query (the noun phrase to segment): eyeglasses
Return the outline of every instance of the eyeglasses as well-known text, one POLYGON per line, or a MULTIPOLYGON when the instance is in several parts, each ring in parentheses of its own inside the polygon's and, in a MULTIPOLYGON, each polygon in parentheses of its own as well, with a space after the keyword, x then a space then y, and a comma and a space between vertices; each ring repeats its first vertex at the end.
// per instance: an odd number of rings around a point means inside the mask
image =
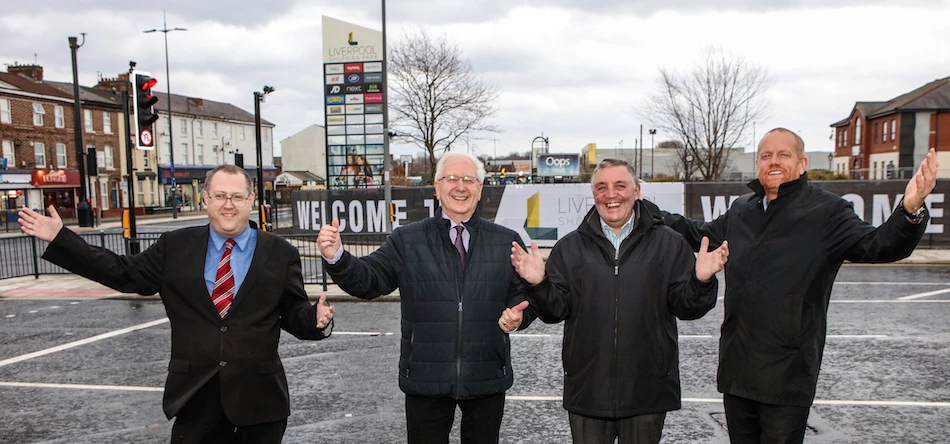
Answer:
POLYGON ((479 183, 477 177, 465 175, 466 176, 447 175, 437 180, 444 180, 452 184, 458 184, 460 181, 466 185, 473 185, 479 183))
POLYGON ((235 207, 241 207, 245 205, 249 200, 248 196, 242 194, 238 194, 228 195, 224 193, 215 193, 210 195, 211 201, 215 206, 224 206, 229 199, 235 207))

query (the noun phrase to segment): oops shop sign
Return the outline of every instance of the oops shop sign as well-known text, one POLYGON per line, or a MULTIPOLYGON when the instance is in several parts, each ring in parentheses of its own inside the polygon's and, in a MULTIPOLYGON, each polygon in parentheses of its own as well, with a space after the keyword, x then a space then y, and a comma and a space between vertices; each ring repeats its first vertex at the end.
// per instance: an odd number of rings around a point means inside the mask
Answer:
POLYGON ((574 176, 579 175, 579 154, 546 154, 538 156, 538 175, 543 176, 574 176))

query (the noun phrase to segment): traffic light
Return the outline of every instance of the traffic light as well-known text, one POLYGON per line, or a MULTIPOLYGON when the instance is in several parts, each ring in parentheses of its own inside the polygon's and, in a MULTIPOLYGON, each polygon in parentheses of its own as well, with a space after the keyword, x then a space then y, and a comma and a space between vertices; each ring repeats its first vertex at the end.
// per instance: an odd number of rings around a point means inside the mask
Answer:
POLYGON ((158 115, 154 112, 153 107, 158 100, 151 91, 157 82, 149 73, 132 70, 133 82, 133 86, 132 99, 134 104, 133 109, 133 118, 136 131, 136 148, 140 150, 152 150, 155 146, 153 124, 159 119, 158 115))

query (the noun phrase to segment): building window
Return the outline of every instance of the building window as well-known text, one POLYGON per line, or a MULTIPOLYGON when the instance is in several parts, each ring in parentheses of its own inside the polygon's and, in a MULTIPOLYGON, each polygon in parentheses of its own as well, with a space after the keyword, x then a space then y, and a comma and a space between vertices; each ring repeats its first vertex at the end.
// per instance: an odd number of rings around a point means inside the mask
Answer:
POLYGON ((232 129, 230 125, 226 125, 225 128, 225 132, 226 136, 229 140, 233 138, 232 133, 232 129))
POLYGON ((896 119, 892 119, 890 122, 891 126, 891 141, 895 140, 896 136, 896 119))
POLYGON ((200 121, 195 121, 194 124, 194 129, 195 137, 199 138, 203 137, 203 131, 202 122, 200 121))
POLYGON ((204 145, 202 144, 196 144, 196 165, 204 165, 204 145))
POLYGON ((101 206, 104 210, 109 209, 109 201, 108 196, 109 192, 108 183, 103 181, 99 182, 100 187, 100 202, 101 206))
POLYGON ((14 150, 13 146, 13 142, 10 140, 2 140, 2 154, 3 158, 7 160, 7 169, 13 169, 16 167, 14 150))
POLYGON ((45 111, 42 104, 37 103, 33 103, 33 120, 34 126, 43 126, 44 122, 43 116, 45 115, 45 111))
POLYGON ((264 128, 262 131, 263 142, 269 142, 269 130, 268 128, 264 128))
POLYGON ((882 141, 887 141, 888 137, 888 127, 887 122, 883 122, 885 123, 882 126, 882 141))
POLYGON ((57 168, 66 168, 67 164, 66 145, 61 143, 56 143, 56 150, 57 168))
POLYGON ((211 136, 212 138, 216 138, 218 137, 217 124, 216 122, 212 122, 211 125, 211 136))
POLYGON ((189 148, 188 143, 182 143, 181 145, 184 158, 183 166, 184 165, 188 165, 189 163, 189 148))
POLYGON ((65 128, 64 107, 58 105, 54 107, 55 127, 58 128, 65 128))
POLYGON ((861 119, 859 116, 856 120, 855 125, 855 137, 854 135, 855 144, 858 145, 861 143, 861 119))
POLYGON ((875 143, 879 142, 879 135, 878 131, 879 127, 879 123, 877 122, 875 122, 873 127, 874 141, 875 143))
POLYGON ((93 119, 93 115, 92 110, 83 110, 84 116, 84 127, 85 131, 90 133, 94 132, 93 119))
POLYGON ((103 114, 103 132, 107 134, 112 134, 111 117, 111 112, 103 111, 102 116, 103 114))
POLYGON ((149 164, 148 151, 144 151, 142 152, 143 156, 143 168, 148 169, 149 169, 149 164))
POLYGON ((239 129, 239 140, 243 141, 246 137, 245 136, 245 128, 244 126, 240 126, 239 129))
MULTIPOLYGON (((163 143, 163 149, 162 158, 168 161, 169 164, 174 164, 174 159, 172 159, 171 153, 171 149, 170 145, 167 141, 163 143)), ((161 163, 161 160, 158 161, 161 163)))
POLYGON ((0 98, 0 123, 12 123, 11 107, 10 100, 4 98, 0 98))
POLYGON ((877 179, 878 162, 874 161, 876 162, 873 162, 873 179, 877 179))
POLYGON ((844 146, 847 146, 847 138, 848 132, 846 129, 843 134, 843 142, 844 146))
POLYGON ((182 135, 186 135, 188 134, 188 130, 187 123, 186 119, 180 119, 181 127, 181 133, 182 135))
POLYGON ((104 161, 106 169, 110 170, 114 170, 114 164, 113 151, 111 146, 105 144, 104 151, 104 161))
POLYGON ((144 180, 140 180, 136 183, 137 191, 137 200, 143 207, 144 205, 144 180))
POLYGON ((36 168, 44 168, 46 165, 46 159, 45 144, 41 142, 34 142, 34 162, 36 168))

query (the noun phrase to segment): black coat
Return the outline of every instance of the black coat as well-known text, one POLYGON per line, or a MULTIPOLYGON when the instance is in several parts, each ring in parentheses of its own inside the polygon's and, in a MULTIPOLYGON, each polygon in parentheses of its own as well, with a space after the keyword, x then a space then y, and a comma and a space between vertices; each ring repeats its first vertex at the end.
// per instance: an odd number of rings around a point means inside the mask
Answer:
MULTIPOLYGON (((402 308, 401 331, 402 335, 399 365, 399 383, 401 391, 414 396, 444 396, 462 399, 482 397, 505 392, 513 383, 509 337, 497 326, 504 309, 524 301, 524 286, 511 265, 510 256, 512 242, 521 240, 514 231, 474 216, 465 225, 471 236, 464 271, 458 253, 449 237, 449 221, 437 215, 394 230, 385 243, 368 257, 356 258, 346 251, 338 262, 326 268, 334 282, 350 295, 369 300, 399 288, 402 308)), ((521 328, 527 327, 533 318, 530 310, 526 310, 521 328)))
POLYGON ((168 418, 174 417, 194 394, 216 374, 220 375, 223 410, 236 427, 282 420, 290 415, 290 405, 286 377, 277 351, 281 327, 300 339, 324 339, 324 331, 316 328, 316 307, 310 304, 303 285, 300 260, 297 250, 283 239, 267 232, 257 231, 257 245, 247 274, 226 317, 222 319, 215 308, 205 283, 204 270, 210 227, 206 225, 168 232, 141 254, 130 256, 119 256, 108 250, 90 245, 70 230, 63 228, 44 253, 43 258, 70 271, 122 292, 149 295, 159 292, 171 325, 171 357, 164 395, 164 411, 168 418))
POLYGON ((578 229, 557 242, 546 263, 546 280, 528 289, 528 300, 540 319, 549 323, 565 321, 562 357, 564 372, 564 408, 571 412, 591 417, 618 418, 675 410, 681 407, 676 317, 687 320, 700 318, 715 306, 718 286, 715 276, 707 283, 700 282, 695 275, 695 257, 683 238, 638 204, 635 208, 636 223, 631 234, 621 242, 619 255, 603 233, 596 209, 591 209, 578 229))
POLYGON ((725 316, 721 329, 718 387, 720 392, 770 404, 808 407, 813 401, 825 342, 827 314, 833 283, 843 261, 871 263, 895 261, 909 256, 923 235, 927 219, 918 224, 909 223, 899 207, 878 229, 858 218, 849 202, 836 195, 810 186, 804 177, 781 185, 777 197, 763 210, 764 189, 757 179, 748 185, 754 192, 738 198, 725 214, 707 224, 664 212, 666 222, 686 237, 695 250, 703 236, 708 236, 712 246, 728 239, 730 254, 725 270, 726 281, 725 316))

